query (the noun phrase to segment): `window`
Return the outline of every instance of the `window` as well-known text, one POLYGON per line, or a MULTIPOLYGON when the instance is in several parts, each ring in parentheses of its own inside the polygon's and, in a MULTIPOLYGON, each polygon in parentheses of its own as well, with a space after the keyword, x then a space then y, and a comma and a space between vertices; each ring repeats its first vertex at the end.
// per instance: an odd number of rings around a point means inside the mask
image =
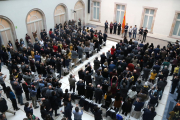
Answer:
POLYGON ((95 20, 99 20, 99 15, 100 3, 98 2, 93 2, 93 19, 95 20))
POLYGON ((118 24, 120 22, 122 24, 125 10, 125 5, 117 5, 116 14, 116 20, 118 24))
POLYGON ((180 36, 180 13, 179 13, 176 20, 175 27, 174 25, 173 35, 178 36, 180 36))
POLYGON ((143 7, 141 19, 139 28, 140 27, 147 28, 149 32, 149 33, 153 33, 153 31, 155 20, 156 15, 158 8, 152 7, 145 7, 147 6, 143 7))
POLYGON ((145 13, 144 17, 143 28, 148 28, 146 29, 151 30, 153 19, 154 14, 154 10, 152 9, 145 9, 145 13))

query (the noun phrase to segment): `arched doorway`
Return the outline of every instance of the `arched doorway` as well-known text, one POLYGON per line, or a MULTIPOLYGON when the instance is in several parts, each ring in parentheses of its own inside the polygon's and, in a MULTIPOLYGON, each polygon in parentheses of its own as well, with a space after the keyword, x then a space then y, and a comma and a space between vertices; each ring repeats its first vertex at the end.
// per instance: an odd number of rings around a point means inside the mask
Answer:
POLYGON ((15 39, 17 38, 15 32, 15 28, 11 20, 3 16, 0 16, 0 34, 1 44, 5 46, 6 48, 9 41, 11 41, 13 45, 13 48, 17 48, 15 46, 15 39))
POLYGON ((80 1, 76 2, 74 9, 76 12, 74 14, 74 18, 76 21, 76 26, 78 23, 79 17, 81 20, 81 25, 84 26, 85 24, 85 18, 84 20, 85 16, 85 6, 83 1, 82 0, 78 0, 80 1))
POLYGON ((35 42, 35 39, 32 33, 35 33, 36 32, 38 40, 39 39, 41 39, 40 34, 41 30, 45 29, 45 16, 43 12, 41 10, 37 9, 34 9, 32 10, 28 13, 26 21, 28 34, 31 38, 32 41, 35 42))
POLYGON ((61 24, 63 25, 65 21, 67 21, 68 20, 67 15, 67 8, 64 4, 60 4, 56 6, 54 13, 54 21, 55 25, 58 24, 62 23, 61 24))

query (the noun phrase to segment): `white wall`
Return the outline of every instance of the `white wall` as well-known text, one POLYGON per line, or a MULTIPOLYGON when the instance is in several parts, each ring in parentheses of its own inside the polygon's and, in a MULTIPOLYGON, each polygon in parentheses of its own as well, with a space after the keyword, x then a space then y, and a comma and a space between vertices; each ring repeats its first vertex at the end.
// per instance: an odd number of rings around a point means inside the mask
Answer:
MULTIPOLYGON (((46 20, 46 23, 45 23, 47 27, 46 28, 48 32, 50 28, 54 28, 54 11, 57 5, 61 3, 65 4, 67 6, 68 10, 68 19, 74 19, 74 14, 72 14, 71 10, 75 8, 74 7, 76 3, 79 0, 14 0, 12 1, 0 1, 0 15, 2 15, 8 17, 14 24, 14 26, 17 26, 16 33, 18 39, 22 38, 24 39, 27 32, 26 23, 26 18, 29 11, 35 8, 41 9, 44 12, 46 20)), ((85 4, 85 9, 86 7, 86 0, 83 0, 85 4)))
POLYGON ((115 2, 127 4, 126 15, 126 22, 130 25, 134 26, 135 24, 139 28, 141 20, 142 11, 144 6, 158 8, 156 16, 153 30, 153 34, 150 35, 158 38, 158 37, 162 36, 161 37, 163 36, 165 37, 169 36, 169 35, 174 17, 175 13, 175 11, 180 11, 180 0, 101 0, 101 20, 100 22, 96 22, 90 21, 90 14, 88 14, 89 20, 88 18, 87 22, 92 24, 104 26, 104 22, 107 20, 110 24, 111 21, 114 22, 113 20, 114 14, 114 4, 115 2))
MULTIPOLYGON (((83 0, 83 1, 85 5, 85 24, 90 23, 92 24, 104 26, 104 22, 107 20, 110 22, 115 22, 113 21, 114 13, 114 4, 115 2, 128 4, 127 5, 126 18, 126 22, 130 25, 134 26, 136 24, 139 28, 143 7, 145 6, 150 7, 154 7, 158 8, 156 16, 153 30, 153 34, 149 34, 150 36, 162 39, 162 38, 167 39, 171 29, 173 18, 174 20, 175 11, 180 11, 180 0, 101 0, 101 21, 99 22, 94 22, 90 21, 90 14, 87 13, 88 8, 88 0, 83 0)), ((17 26, 16 33, 18 39, 23 38, 24 38, 26 33, 27 33, 26 22, 26 17, 29 11, 35 8, 41 9, 44 12, 46 19, 47 32, 49 29, 54 27, 54 12, 55 8, 58 4, 62 3, 66 5, 68 9, 68 18, 70 19, 74 19, 74 14, 70 11, 75 8, 74 7, 76 3, 79 0, 15 0, 11 1, 0 1, 0 15, 2 15, 8 17, 14 24, 14 26, 17 26)))

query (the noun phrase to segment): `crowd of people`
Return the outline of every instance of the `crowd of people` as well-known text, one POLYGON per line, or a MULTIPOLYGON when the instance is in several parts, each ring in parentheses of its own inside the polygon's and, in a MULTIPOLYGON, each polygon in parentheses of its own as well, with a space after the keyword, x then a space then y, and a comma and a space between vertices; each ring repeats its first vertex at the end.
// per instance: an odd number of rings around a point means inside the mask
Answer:
MULTIPOLYGON (((76 104, 75 110, 72 110, 73 106, 71 102, 75 99, 81 99, 82 96, 90 100, 95 100, 95 103, 101 105, 99 108, 96 104, 91 110, 92 114, 94 114, 95 120, 103 120, 101 107, 108 111, 111 107, 117 116, 118 120, 121 119, 122 115, 127 116, 132 111, 131 116, 137 119, 141 116, 142 113, 143 120, 153 120, 156 115, 155 109, 158 105, 160 99, 161 100, 164 89, 167 83, 167 78, 169 75, 173 75, 172 91, 170 92, 173 94, 179 80, 179 70, 180 52, 178 40, 173 46, 170 42, 167 46, 163 46, 157 45, 157 47, 150 43, 137 42, 139 41, 135 38, 133 42, 132 39, 127 39, 125 34, 124 39, 119 42, 108 51, 100 56, 100 60, 97 56, 94 61, 94 67, 89 63, 85 66, 85 70, 81 68, 78 72, 79 80, 76 80, 74 75, 70 74, 69 77, 70 90, 66 89, 63 93, 61 79, 63 79, 61 75, 66 75, 65 71, 69 71, 71 68, 71 63, 77 64, 77 59, 79 59, 82 64, 82 58, 85 53, 87 60, 94 52, 99 52, 103 45, 106 45, 107 33, 105 28, 105 33, 95 30, 83 27, 82 31, 80 20, 77 27, 74 22, 70 21, 68 23, 64 23, 64 29, 61 24, 55 26, 54 30, 50 29, 48 36, 45 30, 41 30, 41 39, 37 39, 37 32, 32 33, 36 43, 32 43, 30 36, 26 34, 27 47, 22 39, 20 41, 16 40, 16 47, 10 41, 6 48, 4 45, 0 51, 0 61, 6 66, 9 71, 9 79, 11 86, 6 86, 5 81, 6 77, 5 73, 0 72, 0 81, 3 91, 10 100, 15 111, 19 110, 17 103, 24 106, 24 110, 27 117, 23 120, 40 120, 32 110, 40 107, 40 111, 42 119, 47 120, 53 120, 53 116, 59 116, 58 109, 64 106, 64 110, 60 110, 64 115, 65 119, 71 120, 72 114, 73 112, 75 120, 81 120, 82 118, 84 106, 76 104), (24 103, 22 95, 25 93, 26 101, 32 101, 32 103, 26 102, 24 103), (172 65, 171 71, 169 71, 170 61, 172 65), (71 94, 72 90, 78 94, 71 94), (122 114, 118 112, 122 108, 122 114), (54 73, 57 72, 58 76, 54 73), (148 101, 147 106, 145 103, 148 101), (39 107, 37 104, 38 101, 39 107)), ((5 112, 9 112, 15 115, 17 113, 8 109, 7 103, 5 97, 0 96, 0 111, 2 120, 6 120, 5 112)), ((125 31, 127 26, 124 27, 125 31)))

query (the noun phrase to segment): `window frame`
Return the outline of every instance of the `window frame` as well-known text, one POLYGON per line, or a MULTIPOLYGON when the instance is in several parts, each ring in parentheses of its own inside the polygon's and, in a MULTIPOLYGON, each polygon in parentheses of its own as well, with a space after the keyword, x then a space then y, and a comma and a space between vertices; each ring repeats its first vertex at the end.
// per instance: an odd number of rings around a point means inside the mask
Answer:
MULTIPOLYGON (((148 28, 149 33, 153 34, 153 30, 155 21, 156 15, 158 8, 150 7, 144 6, 142 11, 141 20, 139 28, 143 27, 144 21, 144 20, 146 13, 146 9, 153 10, 154 10, 154 14, 152 15, 153 17, 152 24, 151 25, 151 29, 149 30, 148 28)), ((147 14, 150 16, 152 14, 147 14)), ((148 18, 149 21, 149 16, 148 18)), ((143 29, 144 29, 145 28, 143 28, 143 29)))
POLYGON ((99 21, 98 20, 100 19, 97 19, 98 13, 97 13, 97 9, 100 8, 100 3, 96 1, 94 1, 93 4, 96 3, 96 6, 93 5, 93 20, 99 21), (96 13, 94 13, 94 8, 96 8, 96 13), (97 17, 95 18, 94 19, 94 14, 97 14, 95 15, 97 17), (97 3, 99 3, 99 6, 97 6, 97 3))
POLYGON ((91 0, 91 17, 90 21, 99 22, 101 21, 101 0, 91 0), (98 19, 94 19, 94 7, 96 7, 96 18, 97 18, 97 8, 99 8, 99 19, 98 19), (97 6, 94 6, 94 2, 99 3, 99 6, 95 5, 97 6))
MULTIPOLYGON (((126 3, 122 3, 116 2, 114 4, 114 13, 113 22, 117 21, 118 24, 119 22, 117 20, 117 7, 118 5, 123 6, 125 6, 124 11, 125 12, 127 8, 127 4, 126 3)), ((122 10, 121 9, 121 11, 122 11, 122 10)), ((122 23, 121 22, 121 24, 122 24, 122 23)))
MULTIPOLYGON (((174 30, 176 22, 179 21, 180 21, 180 19, 176 19, 178 18, 178 14, 180 14, 180 11, 175 11, 174 19, 173 20, 170 32, 168 37, 175 38, 176 39, 180 39, 180 36, 176 35, 173 35, 174 30)), ((178 29, 179 29, 180 32, 180 24, 178 29)))

